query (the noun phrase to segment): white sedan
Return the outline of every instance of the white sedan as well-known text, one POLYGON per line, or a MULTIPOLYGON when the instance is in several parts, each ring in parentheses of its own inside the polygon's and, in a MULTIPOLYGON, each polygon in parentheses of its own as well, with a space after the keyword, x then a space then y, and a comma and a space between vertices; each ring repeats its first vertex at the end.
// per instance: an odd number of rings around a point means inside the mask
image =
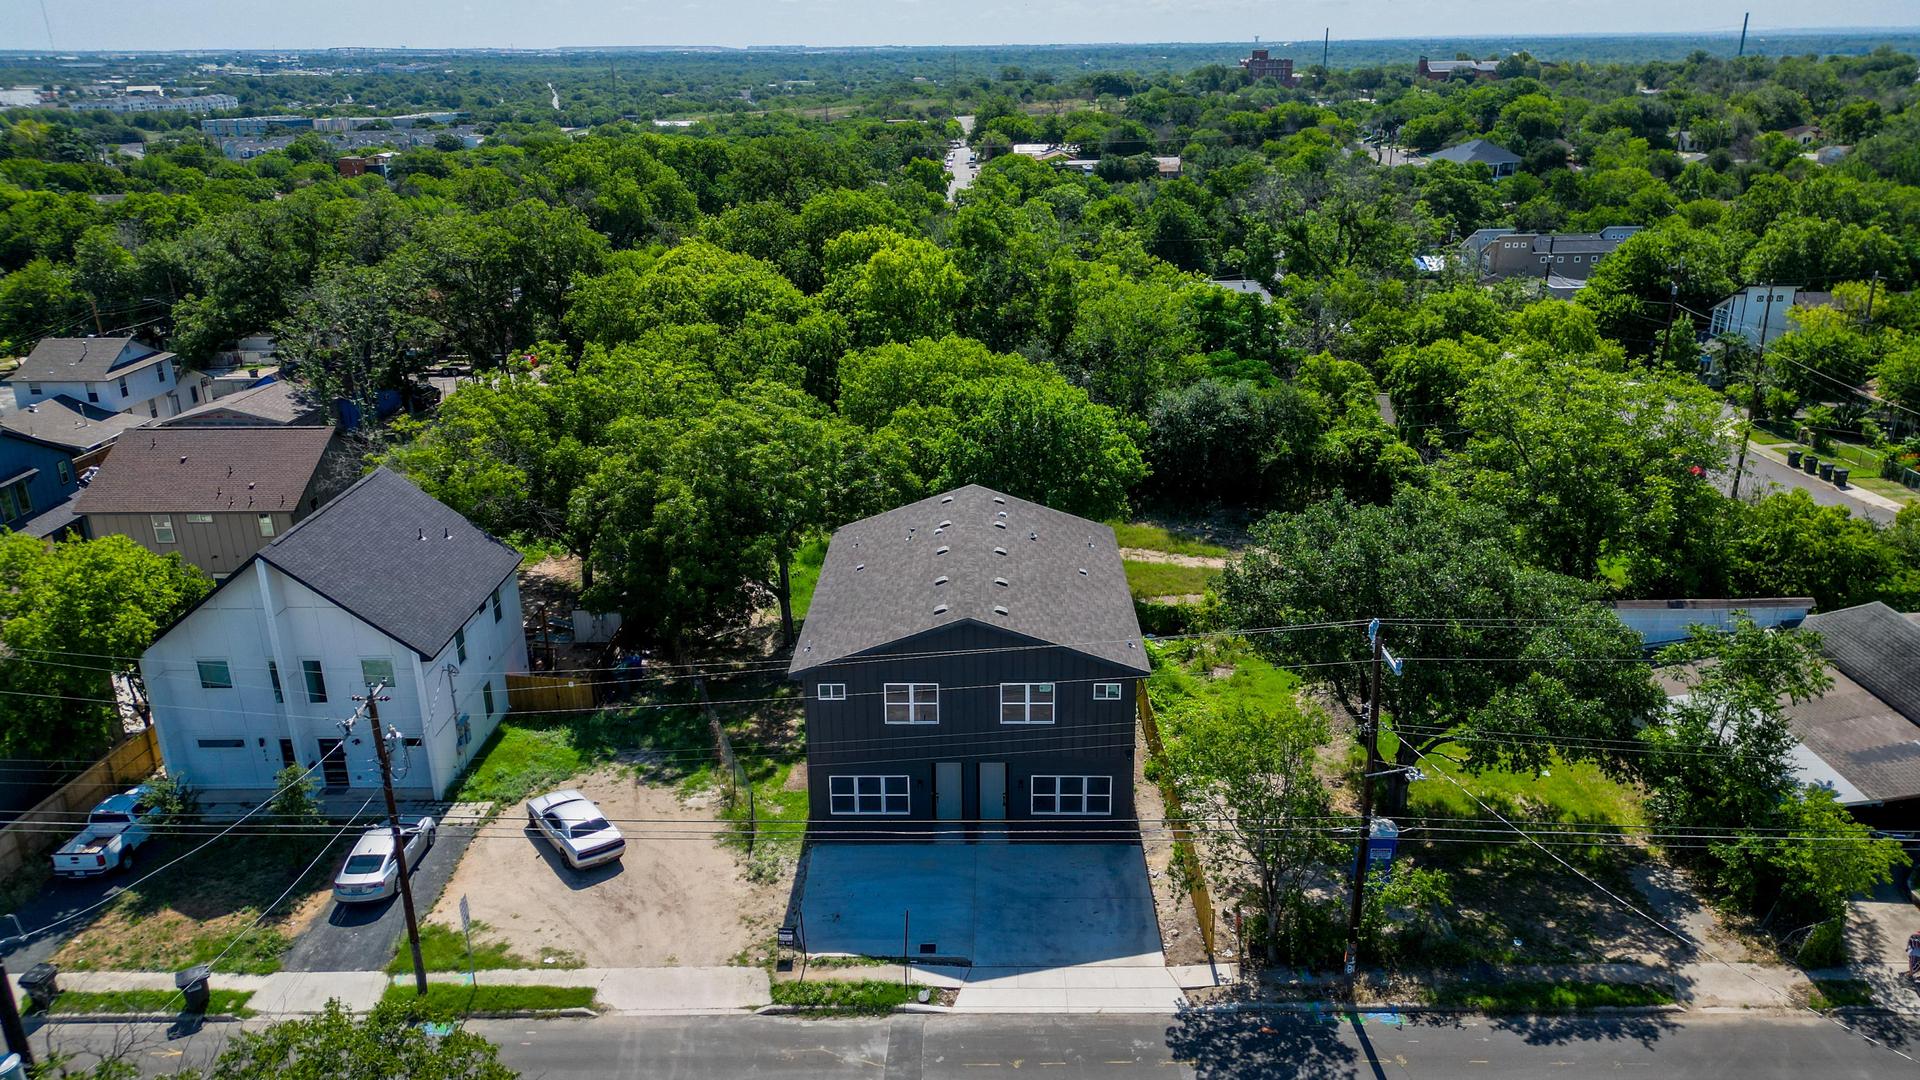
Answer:
POLYGON ((527 808, 530 826, 537 830, 574 869, 585 869, 618 860, 624 851, 624 839, 619 830, 605 819, 596 804, 577 791, 568 789, 541 796, 529 801, 527 808))
MULTIPOLYGON (((356 843, 334 881, 333 894, 336 900, 343 903, 375 902, 392 897, 398 891, 398 866, 393 857, 394 844, 390 826, 382 825, 365 831, 356 843)), ((405 860, 409 873, 417 869, 421 858, 434 842, 438 824, 429 815, 401 828, 405 846, 405 860)))

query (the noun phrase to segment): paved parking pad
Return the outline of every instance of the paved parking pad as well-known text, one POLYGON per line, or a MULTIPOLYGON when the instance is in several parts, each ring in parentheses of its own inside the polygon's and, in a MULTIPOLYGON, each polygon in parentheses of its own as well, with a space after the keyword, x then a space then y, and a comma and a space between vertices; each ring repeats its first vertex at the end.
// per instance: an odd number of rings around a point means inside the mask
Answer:
POLYGON ((1022 844, 1016 843, 908 844, 817 844, 811 848, 802 908, 807 949, 812 952, 899 956, 904 939, 910 954, 967 960, 976 967, 1060 967, 1078 965, 1165 965, 1142 848, 1127 844, 1022 844))

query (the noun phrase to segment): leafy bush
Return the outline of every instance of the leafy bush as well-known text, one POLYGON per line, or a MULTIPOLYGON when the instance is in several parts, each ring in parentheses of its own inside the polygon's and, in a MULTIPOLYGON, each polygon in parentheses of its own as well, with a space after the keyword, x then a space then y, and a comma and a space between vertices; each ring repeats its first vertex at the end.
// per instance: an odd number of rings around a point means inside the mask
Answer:
POLYGON ((198 792, 183 779, 169 774, 160 774, 148 780, 145 785, 162 825, 196 821, 199 815, 200 809, 198 792))
POLYGON ((316 794, 319 784, 299 765, 288 765, 275 777, 275 785, 279 792, 272 801, 270 811, 276 818, 276 824, 286 828, 320 823, 324 820, 316 794))
POLYGON ((1135 599, 1134 606, 1142 633, 1148 636, 1170 636, 1190 633, 1194 628, 1197 608, 1193 605, 1174 604, 1135 599))
POLYGON ((1802 968, 1815 969, 1845 966, 1848 957, 1844 933, 1845 917, 1838 917, 1816 924, 1796 952, 1795 960, 1802 968))
POLYGON ((913 999, 918 991, 895 982, 876 980, 845 981, 819 980, 774 983, 771 988, 773 1004, 825 1009, 850 1015, 871 1015, 884 1014, 913 999))
POLYGON ((1644 984, 1619 984, 1529 981, 1491 983, 1469 982, 1432 988, 1424 992, 1430 1004, 1470 1007, 1488 1013, 1553 1013, 1605 1007, 1644 1007, 1671 1004, 1674 1000, 1672 993, 1661 987, 1644 984))

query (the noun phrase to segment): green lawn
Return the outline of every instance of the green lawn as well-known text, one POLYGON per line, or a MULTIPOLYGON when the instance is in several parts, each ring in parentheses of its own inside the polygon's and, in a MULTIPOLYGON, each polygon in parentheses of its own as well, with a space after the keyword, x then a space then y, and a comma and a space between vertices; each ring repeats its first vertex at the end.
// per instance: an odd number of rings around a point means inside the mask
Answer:
POLYGON ((1120 547, 1144 549, 1200 557, 1227 557, 1230 553, 1229 548, 1190 537, 1177 534, 1158 526, 1141 523, 1110 522, 1120 547))
POLYGON ((838 1015, 875 1015, 889 1013, 897 1006, 914 999, 918 991, 894 981, 872 980, 847 981, 823 980, 776 982, 771 987, 772 999, 775 1004, 830 1010, 838 1015))
POLYGON ((1498 982, 1469 982, 1426 989, 1423 994, 1429 1004, 1466 1007, 1489 1013, 1560 1013, 1604 1007, 1640 1007, 1672 1004, 1675 998, 1667 989, 1653 985, 1565 982, 1502 981, 1498 982))
POLYGON ((789 582, 793 615, 795 619, 803 619, 807 613, 823 564, 828 542, 827 537, 819 536, 811 539, 798 550, 789 571, 789 582))
MULTIPOLYGON (((1431 775, 1410 785, 1409 806, 1416 816, 1485 817, 1484 812, 1468 793, 1483 800, 1504 815, 1558 821, 1630 826, 1644 822, 1639 797, 1633 788, 1611 779, 1592 763, 1566 761, 1556 757, 1542 776, 1493 770, 1472 774, 1453 761, 1464 753, 1459 744, 1447 744, 1429 752, 1421 768, 1431 775), (1442 773, 1460 782, 1467 791, 1444 777, 1442 773)), ((1391 731, 1383 734, 1379 752, 1390 761, 1396 747, 1391 731)))
POLYGON ((1843 1007, 1868 1006, 1874 1004, 1872 987, 1867 981, 1856 979, 1815 979, 1808 1003, 1814 1009, 1823 1011, 1843 1007))
POLYGON ((1877 476, 1862 476, 1857 473, 1849 477, 1849 483, 1862 489, 1901 502, 1913 502, 1920 501, 1920 493, 1896 481, 1877 476))
POLYGON ((1148 693, 1157 712, 1174 713, 1190 699, 1204 705, 1232 702, 1258 709, 1280 708, 1292 700, 1300 684, 1299 677, 1258 657, 1247 643, 1238 639, 1200 639, 1149 644, 1154 669, 1148 681, 1148 693))
POLYGON ((1131 594, 1136 600, 1165 596, 1200 595, 1221 572, 1213 568, 1129 560, 1123 562, 1131 594))
MULTIPOLYGON (((590 987, 531 985, 470 985, 463 983, 430 982, 425 1000, 428 1011, 440 1015, 492 1014, 522 1012, 556 1012, 561 1010, 592 1007, 596 991, 590 987)), ((382 1001, 403 1003, 419 1000, 415 987, 409 982, 388 986, 382 1001)))
MULTIPOLYGON (((583 964, 577 955, 563 951, 548 952, 537 958, 529 958, 513 953, 505 943, 489 939, 487 923, 475 920, 471 925, 474 940, 470 969, 466 935, 456 928, 430 923, 421 925, 422 960, 428 972, 448 972, 480 970, 578 968, 583 964)), ((396 955, 387 968, 390 974, 410 974, 413 969, 410 949, 403 937, 396 947, 396 955)))
MULTIPOLYGON (((145 1014, 175 1013, 183 1010, 184 998, 178 991, 159 989, 137 989, 105 992, 63 991, 54 998, 48 1011, 52 1015, 145 1014)), ((252 1011, 247 1006, 254 992, 214 989, 209 992, 209 1002, 205 1012, 210 1015, 252 1016, 252 1011)))

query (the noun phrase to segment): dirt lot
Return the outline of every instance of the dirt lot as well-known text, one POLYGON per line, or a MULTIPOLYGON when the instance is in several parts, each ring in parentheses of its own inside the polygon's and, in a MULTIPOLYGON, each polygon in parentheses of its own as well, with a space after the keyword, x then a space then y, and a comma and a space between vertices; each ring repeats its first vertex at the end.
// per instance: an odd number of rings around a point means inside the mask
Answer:
MULTIPOLYGON (((1145 854, 1165 957, 1169 965, 1199 964, 1208 961, 1191 896, 1171 871, 1173 850, 1171 830, 1164 823, 1166 812, 1160 788, 1145 778, 1145 764, 1149 752, 1144 740, 1136 731, 1135 764, 1135 790, 1136 812, 1141 822, 1145 854)), ((1232 936, 1221 926, 1218 960, 1232 960, 1232 936)))
POLYGON ((428 920, 456 927, 459 897, 468 896, 473 919, 488 923, 488 936, 529 957, 557 951, 571 954, 588 967, 705 966, 725 964, 763 938, 769 938, 788 897, 788 883, 754 884, 744 879, 737 851, 713 838, 715 808, 693 801, 683 803, 672 788, 640 783, 629 768, 607 767, 575 779, 571 784, 599 803, 604 814, 625 832, 628 846, 621 862, 579 873, 567 867, 545 841, 526 829, 524 804, 504 807, 471 848, 428 920))

